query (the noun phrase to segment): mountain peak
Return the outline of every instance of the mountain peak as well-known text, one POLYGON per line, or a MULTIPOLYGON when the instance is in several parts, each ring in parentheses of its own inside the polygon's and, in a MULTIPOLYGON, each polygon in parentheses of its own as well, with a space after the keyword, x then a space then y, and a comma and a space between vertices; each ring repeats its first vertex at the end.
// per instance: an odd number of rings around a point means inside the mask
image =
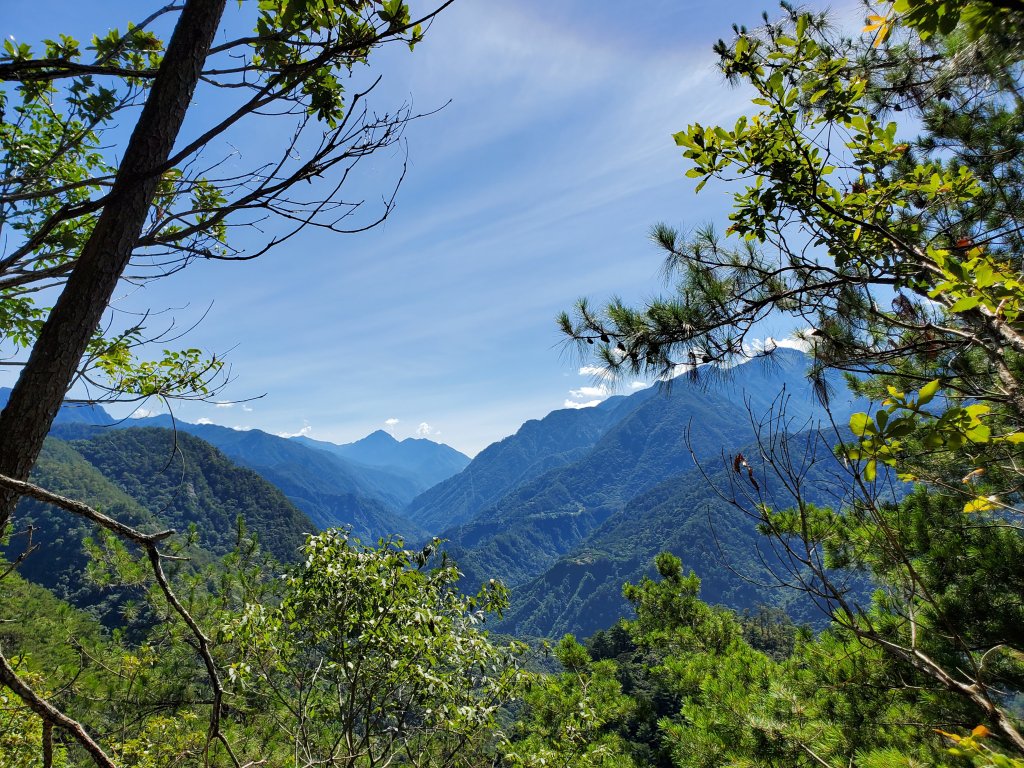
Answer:
POLYGON ((384 430, 378 429, 365 437, 349 445, 386 445, 397 444, 398 442, 391 434, 384 430))

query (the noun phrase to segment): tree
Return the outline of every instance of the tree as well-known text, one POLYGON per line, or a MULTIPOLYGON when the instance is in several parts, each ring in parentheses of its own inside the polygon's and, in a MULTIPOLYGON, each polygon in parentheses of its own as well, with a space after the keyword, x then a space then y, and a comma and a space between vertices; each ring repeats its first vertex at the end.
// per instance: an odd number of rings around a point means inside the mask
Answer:
POLYGON ((554 656, 564 669, 563 673, 538 679, 526 698, 527 714, 519 724, 519 732, 503 747, 503 758, 506 764, 515 768, 532 768, 551 765, 571 765, 583 768, 630 768, 635 765, 625 741, 611 727, 628 715, 634 706, 633 701, 622 693, 621 686, 616 677, 616 664, 609 660, 593 661, 583 646, 571 635, 566 635, 554 648, 554 656))
MULTIPOLYGON (((498 753, 502 709, 521 694, 529 676, 522 670, 523 644, 494 642, 486 631, 486 620, 507 605, 507 590, 491 581, 472 597, 455 588, 462 575, 445 558, 433 559, 437 541, 420 550, 406 550, 398 539, 367 547, 338 529, 309 537, 295 566, 283 569, 240 530, 237 552, 204 568, 182 562, 189 549, 166 555, 167 538, 125 529, 97 540, 105 556, 95 564, 117 580, 142 586, 144 601, 119 633, 104 636, 81 616, 68 616, 75 641, 69 646, 51 594, 14 578, 14 596, 0 595, 5 617, 17 602, 15 635, 27 635, 19 646, 29 652, 0 667, 0 723, 7 723, 3 743, 15 765, 35 765, 45 749, 77 766, 89 758, 104 767, 170 768, 177 765, 232 766, 263 764, 354 766, 398 764, 434 768, 482 765, 498 753), (42 694, 59 680, 60 690, 42 694), (134 546, 144 549, 141 563, 134 546)), ((23 489, 113 532, 119 525, 87 506, 28 487, 23 489)))
POLYGON ((487 615, 507 605, 507 591, 493 580, 474 597, 463 596, 454 588, 462 574, 446 560, 433 570, 425 567, 434 547, 412 553, 393 540, 368 548, 335 529, 308 539, 303 562, 283 579, 279 604, 250 603, 228 616, 223 639, 235 648, 230 673, 234 688, 248 699, 253 710, 262 713, 289 755, 296 755, 300 764, 332 766, 385 765, 398 760, 402 765, 436 768, 478 765, 495 746, 496 716, 501 708, 518 695, 525 678, 518 661, 524 647, 516 643, 506 648, 493 644, 481 627, 487 615))
MULTIPOLYGON (((413 20, 409 6, 399 0, 360 0, 343 3, 273 0, 259 3, 251 21, 254 31, 212 46, 226 4, 221 0, 194 0, 159 8, 140 23, 93 40, 91 59, 85 57, 79 42, 66 36, 47 41, 40 57, 27 44, 5 43, 0 79, 16 87, 0 92, 0 109, 9 116, 0 133, 8 169, 0 187, 0 222, 12 232, 0 262, 0 301, 5 341, 31 351, 0 419, 0 474, 25 480, 59 405, 75 381, 90 383, 113 396, 203 396, 222 363, 193 350, 166 353, 161 361, 139 362, 132 351, 147 338, 140 322, 104 335, 97 330, 118 281, 166 275, 197 259, 251 259, 310 224, 344 232, 357 205, 340 195, 347 175, 361 158, 398 140, 409 111, 376 115, 365 108, 366 90, 347 96, 342 77, 368 61, 373 50, 391 41, 419 42, 425 23, 451 0, 413 20), (271 112, 292 124, 276 156, 265 158, 248 172, 217 176, 220 162, 202 159, 214 142, 271 112), (193 95, 199 86, 223 91, 224 113, 186 138, 178 136, 193 95), (286 225, 261 247, 243 253, 231 248, 230 228, 258 222, 270 215, 286 225), (114 151, 104 148, 118 124, 142 107, 128 142, 114 151), (162 16, 178 14, 167 49, 149 28, 162 16), (326 186, 310 199, 288 193, 296 183, 324 177, 326 186), (36 292, 59 285, 61 294, 50 312, 37 305, 36 292)), ((6 529, 16 496, 5 490, 0 496, 0 534, 6 529)), ((371 226, 391 210, 388 202, 380 215, 355 227, 371 226)))
POLYGON ((1024 210, 1021 140, 1022 9, 1018 3, 902 1, 868 21, 869 38, 848 41, 831 31, 825 17, 795 12, 716 47, 725 76, 753 88, 755 112, 726 127, 693 125, 676 135, 700 191, 710 178, 738 186, 724 238, 707 226, 684 238, 667 226, 655 227, 653 238, 667 253, 666 271, 678 281, 676 294, 635 310, 618 299, 597 310, 584 300, 559 320, 564 333, 612 370, 672 376, 681 364, 698 376, 701 364, 771 356, 773 345, 753 343, 761 321, 781 312, 797 319, 812 359, 811 376, 827 402, 823 374, 829 367, 849 371, 853 387, 882 401, 828 437, 795 435, 784 414, 753 415, 763 450, 750 472, 773 472, 789 494, 788 508, 747 483, 743 473, 721 494, 756 518, 785 567, 779 580, 807 593, 829 612, 839 634, 881 656, 887 686, 938 691, 915 704, 925 722, 984 720, 1011 749, 1024 752, 1019 720, 1005 699, 1019 690, 1023 647, 1012 625, 1021 593, 1020 468, 1024 342, 1021 221, 1024 210), (836 505, 824 509, 810 502, 807 473, 837 441, 846 468, 837 472, 836 505), (850 570, 864 573, 880 588, 871 601, 861 600, 846 582, 850 570), (909 113, 924 127, 917 139, 903 139, 891 112, 909 113), (920 483, 920 490, 901 500, 899 480, 920 483))
POLYGON ((776 312, 803 322, 802 336, 814 355, 816 379, 829 367, 865 374, 896 373, 922 384, 941 371, 944 385, 973 398, 1007 403, 1022 412, 1017 380, 1024 339, 1017 321, 1020 293, 1014 270, 1020 247, 1021 184, 1016 76, 1020 65, 1019 46, 958 36, 890 38, 884 49, 834 36, 824 16, 793 13, 753 34, 741 29, 733 45, 716 45, 725 77, 754 88, 758 113, 740 118, 733 127, 693 125, 674 136, 692 165, 686 175, 700 180, 698 192, 712 177, 739 186, 725 240, 709 225, 684 238, 672 228, 659 224, 651 236, 666 252, 666 273, 678 281, 676 294, 635 311, 618 300, 599 310, 581 300, 574 315, 559 318, 563 331, 576 342, 598 344, 596 355, 611 368, 665 375, 677 366, 730 361, 772 352, 749 343, 758 323, 776 312), (894 110, 918 114, 927 132, 915 142, 898 139, 898 125, 883 118, 894 110))
MULTIPOLYGON (((309 225, 342 232, 373 226, 389 213, 393 196, 367 221, 349 222, 361 205, 342 196, 344 184, 353 167, 365 156, 397 142, 411 114, 407 108, 379 115, 365 103, 373 84, 348 95, 343 82, 381 46, 394 41, 413 47, 423 37, 425 25, 452 0, 441 0, 415 18, 403 0, 354 0, 342 3, 305 0, 266 0, 241 7, 253 31, 238 35, 226 29, 221 43, 213 44, 222 26, 225 0, 189 0, 159 7, 137 24, 93 38, 88 49, 66 35, 45 42, 37 54, 27 44, 5 41, 0 63, 0 141, 6 166, 0 184, 0 227, 7 228, 0 263, 0 342, 29 357, 6 364, 20 366, 20 376, 0 417, 0 537, 7 535, 17 498, 26 493, 87 520, 128 545, 147 562, 168 612, 181 622, 206 673, 212 700, 205 752, 216 742, 232 753, 221 727, 225 691, 211 638, 178 597, 162 566, 171 556, 163 548, 173 531, 143 533, 88 507, 25 483, 54 417, 72 385, 82 383, 107 398, 205 397, 223 363, 196 350, 167 351, 156 361, 139 360, 137 349, 162 334, 149 332, 142 322, 99 327, 119 282, 147 280, 177 271, 197 259, 247 259, 256 257, 309 225), (222 161, 204 157, 216 144, 254 121, 286 121, 277 151, 243 172, 221 172, 222 161), (181 134, 191 102, 200 87, 220 92, 223 112, 188 135, 181 134), (269 217, 282 223, 262 246, 241 252, 230 244, 231 228, 257 224, 269 217), (288 193, 297 183, 320 180, 312 197, 288 193), (175 20, 166 49, 151 27, 175 20), (41 291, 58 291, 52 310, 39 305, 41 291), (118 144, 118 125, 129 124, 138 112, 129 139, 118 144)), ((45 752, 52 744, 53 728, 65 730, 99 765, 114 765, 94 735, 44 697, 0 654, 0 681, 41 719, 45 752)))

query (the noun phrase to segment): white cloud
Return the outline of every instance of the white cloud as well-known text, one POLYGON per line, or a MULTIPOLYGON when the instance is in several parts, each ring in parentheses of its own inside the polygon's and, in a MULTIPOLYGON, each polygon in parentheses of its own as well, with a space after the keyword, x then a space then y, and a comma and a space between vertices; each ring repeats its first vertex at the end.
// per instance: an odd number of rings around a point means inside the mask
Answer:
POLYGON ((237 425, 232 427, 233 430, 238 431, 249 431, 253 429, 253 427, 249 425, 237 425))
POLYGON ((614 387, 611 381, 613 374, 601 366, 587 365, 579 368, 579 376, 589 376, 596 380, 596 384, 589 386, 583 386, 569 391, 569 399, 565 400, 563 407, 577 409, 595 406, 614 393, 614 387))
POLYGON ((676 364, 668 373, 658 377, 658 381, 668 381, 689 372, 695 368, 701 367, 700 365, 696 366, 688 364, 676 364))
POLYGON ((400 420, 392 417, 385 420, 384 425, 389 428, 392 428, 398 424, 400 420))
POLYGON ((235 404, 234 402, 226 401, 215 401, 215 407, 220 408, 233 408, 235 404))
MULTIPOLYGON (((804 338, 792 337, 784 339, 772 339, 770 338, 765 341, 772 341, 779 347, 795 349, 800 351, 807 352, 812 348, 812 342, 808 339, 804 338)), ((805 329, 809 331, 811 329, 805 329)))
POLYGON ((629 389, 636 391, 636 390, 645 389, 651 385, 647 382, 637 380, 629 383, 629 389))
POLYGON ((575 399, 592 398, 604 398, 608 396, 612 393, 611 387, 604 384, 596 386, 585 386, 574 390, 570 390, 570 396, 575 399))
POLYGON ((604 400, 598 399, 597 399, 586 402, 581 402, 570 400, 565 400, 563 406, 565 408, 576 409, 580 409, 592 407, 599 405, 604 400))
POLYGON ((301 436, 308 436, 312 431, 312 426, 307 422, 305 422, 303 427, 299 431, 291 433, 283 432, 278 433, 278 436, 284 438, 289 438, 301 436))
POLYGON ((130 418, 137 419, 147 418, 156 415, 156 412, 152 410, 140 407, 138 408, 131 414, 130 418))
POLYGON ((426 422, 421 422, 416 430, 416 434, 422 437, 426 437, 434 435, 441 435, 440 431, 436 429, 426 422))
POLYGON ((608 370, 599 366, 588 365, 579 368, 579 374, 592 376, 603 379, 610 379, 614 375, 608 370))
POLYGON ((794 349, 803 352, 809 352, 813 343, 809 336, 810 328, 795 331, 790 337, 780 339, 769 336, 762 339, 754 340, 745 346, 745 351, 749 354, 758 354, 780 348, 794 349))
POLYGON ((242 410, 245 412, 253 412, 254 409, 250 406, 246 405, 242 405, 242 410))
POLYGON ((211 419, 204 417, 197 419, 196 424, 203 425, 211 425, 215 423, 211 419))

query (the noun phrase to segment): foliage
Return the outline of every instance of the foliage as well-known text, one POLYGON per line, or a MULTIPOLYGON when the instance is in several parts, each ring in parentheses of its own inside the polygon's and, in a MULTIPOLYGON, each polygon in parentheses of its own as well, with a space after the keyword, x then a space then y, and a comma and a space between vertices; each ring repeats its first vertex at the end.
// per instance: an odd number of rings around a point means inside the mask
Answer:
MULTIPOLYGON (((43 748, 43 723, 35 714, 10 693, 0 687, 0 768, 34 768, 43 748)), ((67 764, 65 751, 61 748, 53 758, 52 765, 58 768, 64 768, 67 764)))
POLYGON ((999 36, 1005 34, 1008 26, 1019 25, 1024 8, 1012 0, 944 0, 940 3, 933 0, 897 0, 891 4, 888 15, 871 14, 864 32, 875 32, 874 46, 881 45, 897 25, 901 23, 916 30, 923 40, 938 35, 951 35, 959 26, 972 40, 984 36, 999 36))
POLYGON ((232 550, 236 543, 236 521, 241 517, 251 534, 259 538, 265 550, 284 563, 295 560, 307 534, 315 529, 310 520, 296 509, 277 488, 252 471, 239 467, 213 446, 188 434, 174 433, 166 429, 138 429, 107 430, 86 441, 72 441, 71 446, 107 478, 147 509, 158 510, 161 523, 185 533, 195 526, 200 546, 221 556, 232 550))
MULTIPOLYGON (((108 430, 91 439, 67 443, 50 437, 33 474, 34 481, 52 490, 82 500, 126 523, 148 530, 174 528, 181 534, 173 542, 194 566, 202 566, 232 551, 237 546, 239 523, 281 562, 293 562, 313 525, 272 486, 253 472, 238 467, 211 446, 191 436, 158 429, 108 430)), ((100 565, 114 559, 134 561, 135 553, 120 553, 110 540, 96 532, 86 520, 70 519, 59 510, 34 500, 24 500, 19 507, 19 525, 1 551, 12 561, 29 551, 19 564, 19 573, 79 607, 88 608, 110 626, 122 626, 141 598, 139 566, 129 580, 124 567, 115 573, 100 565)))
MULTIPOLYGON (((414 46, 425 32, 402 0, 362 1, 349 3, 267 2, 241 8, 253 33, 236 37, 225 35, 204 66, 204 88, 243 90, 237 113, 217 116, 167 162, 159 160, 159 177, 143 231, 137 236, 133 281, 143 281, 175 272, 197 258, 250 258, 232 246, 228 233, 259 218, 248 215, 259 208, 280 214, 301 226, 309 222, 337 229, 348 207, 331 193, 314 207, 283 195, 294 182, 314 179, 394 141, 405 117, 363 120, 358 108, 364 93, 348 93, 345 86, 359 66, 368 64, 372 51, 392 39, 414 46), (297 134, 283 143, 285 160, 268 159, 258 183, 243 173, 217 178, 217 162, 197 162, 199 153, 212 147, 240 120, 276 102, 288 104, 280 118, 290 115, 297 134), (300 134, 322 133, 321 146, 296 163, 300 134)), ((0 338, 13 350, 31 350, 50 309, 36 295, 42 286, 63 285, 92 234, 114 186, 123 140, 116 127, 147 100, 164 59, 165 42, 150 28, 159 18, 182 8, 158 8, 142 22, 109 29, 85 42, 60 33, 36 45, 5 39, 0 62, 0 145, 8 169, 0 189, 0 221, 11 233, 0 270, 0 338)), ((205 397, 217 386, 224 360, 196 349, 167 350, 147 360, 143 348, 172 334, 148 329, 144 320, 96 331, 81 364, 80 379, 108 398, 205 397)))
MULTIPOLYGON (((429 552, 404 550, 396 540, 365 547, 338 530, 309 538, 301 562, 282 575, 243 534, 238 550, 219 563, 175 576, 186 610, 212 639, 212 657, 225 676, 231 695, 222 744, 211 743, 208 717, 210 682, 188 641, 195 639, 186 623, 169 611, 163 592, 151 583, 144 595, 148 624, 133 643, 124 642, 127 632, 106 637, 88 617, 61 605, 55 598, 9 574, 0 601, 0 617, 17 628, 0 636, 6 650, 27 659, 21 669, 42 691, 59 682, 61 687, 53 700, 103 738, 117 765, 162 768, 178 765, 237 765, 236 760, 285 764, 297 756, 326 765, 357 765, 370 758, 412 766, 474 766, 493 755, 500 737, 498 720, 502 708, 519 695, 528 676, 521 670, 522 644, 496 645, 482 628, 489 614, 502 606, 507 598, 499 584, 487 584, 476 597, 467 597, 451 589, 458 572, 450 564, 428 569, 429 552)), ((7 703, 0 711, 9 727, 1 733, 14 745, 3 755, 24 755, 28 765, 37 765, 41 722, 0 686, 7 703)), ((58 748, 68 750, 70 765, 87 757, 56 730, 58 748)))
POLYGON ((686 237, 661 224, 652 237, 666 252, 666 270, 678 283, 676 295, 634 310, 617 300, 601 311, 585 301, 559 322, 573 340, 595 344, 595 356, 612 369, 666 374, 677 366, 771 354, 775 347, 756 344, 750 333, 775 312, 794 317, 816 363, 812 372, 824 397, 829 390, 820 376, 829 367, 871 374, 895 373, 923 382, 939 377, 952 392, 1021 408, 1015 378, 1022 347, 1016 306, 1020 299, 1014 264, 1021 200, 1019 109, 1013 97, 1020 57, 1016 47, 970 47, 955 38, 941 37, 925 43, 911 35, 877 50, 832 35, 824 18, 793 12, 784 20, 717 46, 725 76, 753 88, 755 112, 728 126, 693 125, 675 135, 700 189, 711 178, 738 186, 724 239, 709 225, 686 237), (926 131, 917 141, 900 138, 898 124, 883 117, 891 110, 916 111, 926 131))
POLYGON ((222 631, 223 639, 237 646, 237 655, 229 670, 234 687, 271 715, 302 761, 326 765, 349 765, 358 759, 374 764, 396 759, 409 766, 474 766, 491 745, 498 709, 516 695, 523 678, 516 659, 522 647, 494 647, 481 627, 488 613, 502 609, 507 599, 504 589, 492 580, 474 597, 463 596, 452 588, 460 575, 451 563, 427 570, 430 551, 414 552, 403 549, 399 541, 382 541, 378 547, 367 547, 334 529, 307 540, 302 564, 285 576, 278 605, 249 603, 222 631))
POLYGON ((666 766, 856 765, 860 766, 949 765, 944 744, 938 735, 910 724, 925 711, 929 696, 889 685, 895 673, 884 654, 861 645, 853 636, 835 628, 816 636, 804 629, 791 634, 788 652, 771 659, 745 642, 744 621, 729 611, 700 601, 698 578, 685 574, 679 559, 665 552, 656 559, 658 575, 624 587, 637 616, 589 639, 589 656, 567 639, 556 649, 565 671, 536 685, 527 698, 527 712, 512 743, 512 756, 539 755, 549 764, 578 764, 584 747, 566 737, 599 695, 613 698, 592 717, 589 745, 605 744, 622 764, 666 766), (588 683, 601 693, 589 694, 588 683), (599 678, 599 672, 615 679, 599 678))
MULTIPOLYGON (((584 300, 559 319, 563 332, 612 371, 674 375, 680 364, 696 376, 704 363, 778 354, 772 342, 755 342, 761 320, 787 313, 814 359, 810 374, 824 403, 834 394, 823 377, 829 368, 852 372, 852 387, 883 402, 849 419, 854 441, 835 450, 848 464, 835 474, 834 499, 826 506, 808 494, 808 462, 784 422, 762 423, 759 454, 789 499, 730 483, 723 494, 756 519, 781 563, 780 582, 804 593, 833 618, 832 634, 799 646, 793 655, 855 651, 852 668, 813 665, 783 684, 802 711, 824 713, 824 743, 795 740, 806 755, 822 762, 855 748, 865 765, 910 764, 935 750, 903 733, 887 740, 853 727, 868 709, 880 718, 969 728, 982 720, 1013 750, 1024 753, 1019 716, 1006 701, 1020 690, 1023 646, 1013 627, 1021 592, 1020 473, 1024 334, 1020 264, 1024 177, 1020 164, 1022 17, 1019 3, 899 1, 887 15, 868 19, 874 39, 848 40, 834 34, 823 17, 787 9, 784 19, 716 46, 724 76, 753 90, 753 111, 728 126, 693 125, 675 135, 700 192, 711 179, 733 186, 733 206, 723 238, 708 226, 686 237, 662 224, 652 235, 667 254, 666 272, 678 281, 676 294, 634 310, 618 299, 599 309, 584 300), (840 710, 821 709, 813 685, 850 675, 840 710), (869 602, 852 589, 851 573, 865 574, 878 589, 869 602), (912 139, 890 113, 909 111, 922 134, 912 139), (887 704, 870 694, 871 679, 895 691, 887 704), (897 479, 922 484, 902 501, 897 479)), ((682 737, 689 748, 715 730, 709 721, 682 737)), ((732 459, 736 473, 756 471, 741 453, 732 459)))
POLYGON ((537 682, 526 698, 530 718, 519 726, 526 732, 503 747, 503 757, 507 764, 519 768, 535 768, 554 765, 572 765, 584 768, 627 768, 635 764, 629 755, 626 742, 609 728, 610 724, 629 715, 633 707, 632 699, 622 695, 620 682, 616 679, 616 664, 610 660, 592 661, 585 648, 571 635, 565 635, 553 651, 565 671, 537 682))
POLYGON ((965 736, 943 732, 942 733, 957 745, 949 750, 951 754, 967 756, 971 759, 971 763, 978 768, 1021 768, 1024 764, 1024 760, 1007 756, 999 753, 988 747, 983 741, 991 733, 983 726, 978 726, 965 736))

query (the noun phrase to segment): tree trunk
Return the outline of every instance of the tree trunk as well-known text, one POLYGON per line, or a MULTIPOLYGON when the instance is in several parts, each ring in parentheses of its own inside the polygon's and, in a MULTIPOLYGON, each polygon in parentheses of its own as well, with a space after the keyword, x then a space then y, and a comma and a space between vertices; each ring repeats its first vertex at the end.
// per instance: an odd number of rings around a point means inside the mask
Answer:
MULTIPOLYGON (((23 480, 27 479, 84 354, 137 243, 159 179, 158 169, 170 155, 222 16, 226 0, 187 0, 180 16, 142 112, 132 134, 107 202, 58 300, 42 328, 28 360, 0 416, 0 473, 23 480)), ((18 495, 5 490, 0 493, 0 538, 6 531, 18 495)))

